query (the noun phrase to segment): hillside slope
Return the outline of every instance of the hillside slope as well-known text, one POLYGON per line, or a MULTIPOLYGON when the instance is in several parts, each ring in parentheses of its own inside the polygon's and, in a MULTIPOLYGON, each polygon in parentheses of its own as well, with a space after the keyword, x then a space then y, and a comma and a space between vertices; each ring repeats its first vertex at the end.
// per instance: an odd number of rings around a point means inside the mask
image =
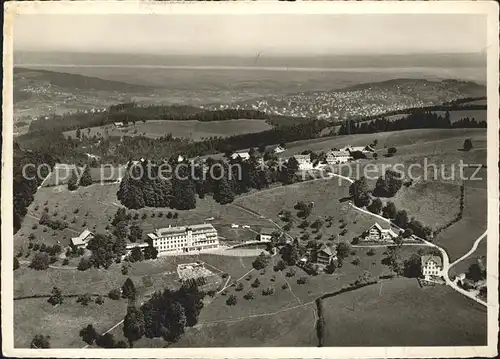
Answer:
POLYGON ((116 81, 104 80, 99 78, 37 69, 15 68, 13 86, 14 114, 16 119, 28 122, 30 117, 35 117, 52 113, 61 113, 80 110, 89 110, 93 108, 103 108, 115 103, 129 101, 134 98, 149 97, 155 97, 155 88, 116 81))

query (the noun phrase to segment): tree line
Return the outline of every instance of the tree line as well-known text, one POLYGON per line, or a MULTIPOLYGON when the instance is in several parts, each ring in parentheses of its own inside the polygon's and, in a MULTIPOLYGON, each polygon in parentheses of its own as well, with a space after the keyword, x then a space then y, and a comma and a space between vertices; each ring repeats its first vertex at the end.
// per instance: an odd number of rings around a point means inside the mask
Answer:
POLYGON ((391 121, 384 117, 370 121, 358 122, 354 122, 349 120, 342 123, 336 134, 343 135, 381 132, 396 131, 412 129, 445 128, 486 128, 486 121, 482 122, 478 122, 474 119, 465 118, 459 121, 451 123, 449 111, 442 115, 430 111, 426 111, 419 109, 400 119, 391 121))
POLYGON ((168 207, 180 210, 192 209, 196 207, 197 198, 201 199, 210 194, 218 203, 223 204, 231 203, 237 195, 246 193, 252 189, 261 189, 266 188, 273 183, 291 184, 297 180, 298 163, 293 157, 281 166, 271 163, 262 167, 255 155, 256 151, 251 151, 252 155, 249 160, 245 161, 238 159, 226 161, 221 160, 207 159, 205 166, 194 163, 178 163, 174 160, 170 163, 172 170, 170 174, 160 172, 161 164, 156 163, 146 160, 135 165, 130 165, 120 184, 117 197, 124 206, 131 209, 137 209, 145 207, 168 207))
POLYGON ((55 163, 54 157, 47 152, 27 151, 22 149, 16 144, 14 144, 13 163, 13 216, 14 234, 20 229, 22 220, 27 213, 27 207, 33 202, 35 194, 39 185, 48 174, 50 169, 54 167, 55 163), (37 173, 38 168, 40 168, 40 177, 37 173), (48 165, 43 167, 41 165, 48 165))

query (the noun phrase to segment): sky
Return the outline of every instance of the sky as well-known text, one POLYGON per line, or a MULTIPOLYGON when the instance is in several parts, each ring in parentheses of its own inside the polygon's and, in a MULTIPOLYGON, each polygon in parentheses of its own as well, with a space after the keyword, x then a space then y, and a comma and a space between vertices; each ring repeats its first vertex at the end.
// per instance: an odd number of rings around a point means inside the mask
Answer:
POLYGON ((14 51, 49 51, 107 53, 132 53, 165 55, 254 56, 259 53, 263 56, 301 56, 365 54, 448 53, 478 53, 486 50, 486 15, 449 14, 347 15, 210 15, 127 15, 20 15, 16 18, 14 28, 14 51))

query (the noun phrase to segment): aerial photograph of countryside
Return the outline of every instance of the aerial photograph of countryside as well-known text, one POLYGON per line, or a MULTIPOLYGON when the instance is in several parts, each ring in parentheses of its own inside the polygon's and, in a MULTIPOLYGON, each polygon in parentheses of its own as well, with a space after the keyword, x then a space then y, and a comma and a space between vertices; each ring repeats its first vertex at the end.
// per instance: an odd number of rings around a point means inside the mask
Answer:
POLYGON ((446 347, 487 346, 488 338, 487 242, 499 240, 487 235, 487 165, 486 16, 475 14, 239 14, 198 15, 169 13, 161 14, 18 14, 14 23, 13 114, 13 249, 14 348, 46 349, 276 347, 446 347))

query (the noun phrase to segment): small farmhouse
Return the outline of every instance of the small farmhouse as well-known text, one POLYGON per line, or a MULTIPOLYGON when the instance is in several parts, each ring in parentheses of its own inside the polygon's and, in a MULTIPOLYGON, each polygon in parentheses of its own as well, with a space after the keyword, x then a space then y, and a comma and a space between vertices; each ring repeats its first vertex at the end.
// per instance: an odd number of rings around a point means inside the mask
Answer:
POLYGON ((429 280, 434 277, 438 277, 442 276, 442 271, 443 267, 441 258, 439 256, 431 255, 425 255, 421 257, 421 263, 422 275, 425 280, 429 280))
POLYGON ((310 158, 310 155, 295 155, 294 157, 297 161, 299 166, 299 170, 306 171, 304 170, 309 170, 313 169, 313 164, 310 158))
POLYGON ((276 154, 278 154, 284 152, 286 150, 284 146, 282 145, 273 145, 268 148, 267 151, 272 152, 276 154))
POLYGON ((382 241, 392 241, 398 237, 398 233, 397 235, 392 229, 385 229, 381 227, 378 223, 375 223, 375 224, 366 231, 365 232, 363 237, 362 235, 362 240, 367 241, 379 242, 382 241))
POLYGON ((116 128, 123 128, 127 126, 122 122, 115 122, 113 123, 116 128))
POLYGON ((235 160, 239 158, 242 160, 247 160, 251 157, 250 156, 249 152, 245 151, 240 151, 242 152, 236 152, 231 155, 231 157, 234 161, 235 160))
POLYGON ((71 245, 75 248, 86 248, 90 240, 94 238, 94 234, 87 229, 85 229, 85 230, 81 232, 79 236, 71 238, 71 245))
POLYGON ((270 242, 272 238, 273 231, 272 229, 264 228, 260 230, 259 235, 259 240, 265 242, 270 242))
POLYGON ((346 163, 353 159, 348 151, 330 151, 327 155, 326 159, 327 163, 331 165, 334 164, 346 163))
POLYGON ((317 263, 323 265, 327 266, 328 265, 333 261, 337 259, 336 255, 336 251, 333 247, 323 246, 322 248, 317 251, 317 263))

